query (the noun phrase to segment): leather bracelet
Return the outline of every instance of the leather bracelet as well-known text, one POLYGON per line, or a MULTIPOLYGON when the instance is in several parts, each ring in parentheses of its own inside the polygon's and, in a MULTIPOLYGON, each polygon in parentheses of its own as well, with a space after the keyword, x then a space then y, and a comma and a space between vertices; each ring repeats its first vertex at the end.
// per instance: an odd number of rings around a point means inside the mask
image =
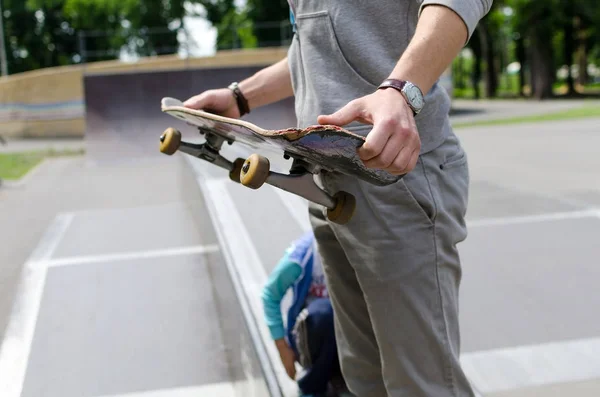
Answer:
POLYGON ((393 88, 401 92, 402 94, 402 91, 406 84, 406 81, 399 80, 393 79, 386 79, 379 85, 378 89, 389 88, 387 87, 393 88))
POLYGON ((232 82, 228 87, 232 92, 236 100, 240 114, 240 118, 246 114, 250 113, 250 110, 248 102, 241 91, 237 82, 232 82))

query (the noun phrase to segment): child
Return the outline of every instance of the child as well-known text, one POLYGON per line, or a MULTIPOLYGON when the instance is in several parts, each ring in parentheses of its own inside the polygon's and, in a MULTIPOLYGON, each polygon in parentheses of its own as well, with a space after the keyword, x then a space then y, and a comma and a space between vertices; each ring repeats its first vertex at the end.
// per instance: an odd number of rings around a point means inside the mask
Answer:
POLYGON ((298 361, 304 370, 297 380, 299 388, 304 395, 326 396, 330 382, 341 379, 333 322, 333 310, 329 301, 323 271, 312 232, 308 232, 293 242, 272 272, 262 292, 262 297, 266 322, 274 340, 287 373, 292 379, 296 378, 295 362, 298 361), (287 329, 284 328, 281 310, 281 301, 289 288, 293 288, 293 300, 287 314, 287 329))

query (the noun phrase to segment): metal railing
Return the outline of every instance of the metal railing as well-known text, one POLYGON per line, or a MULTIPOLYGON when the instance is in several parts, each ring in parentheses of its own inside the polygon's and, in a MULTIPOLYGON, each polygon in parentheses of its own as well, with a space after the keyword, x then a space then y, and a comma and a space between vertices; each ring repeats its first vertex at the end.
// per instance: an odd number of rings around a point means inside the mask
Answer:
POLYGON ((80 63, 84 63, 103 60, 120 59, 134 61, 140 58, 161 55, 177 54, 183 58, 192 58, 213 53, 218 50, 224 50, 244 48, 258 48, 280 46, 289 46, 293 35, 292 27, 289 21, 253 23, 231 26, 216 32, 219 38, 214 42, 207 45, 205 37, 200 36, 203 32, 195 32, 184 26, 174 29, 170 29, 166 27, 148 28, 136 30, 124 29, 117 31, 88 31, 82 30, 77 32, 78 50, 80 63))

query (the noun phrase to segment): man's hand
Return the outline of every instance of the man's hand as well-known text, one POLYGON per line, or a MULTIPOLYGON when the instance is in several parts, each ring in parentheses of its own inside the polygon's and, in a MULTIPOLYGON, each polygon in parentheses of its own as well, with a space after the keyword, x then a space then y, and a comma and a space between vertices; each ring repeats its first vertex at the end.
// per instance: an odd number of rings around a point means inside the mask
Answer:
MULTIPOLYGON (((251 110, 279 101, 288 97, 293 96, 293 91, 287 57, 280 61, 259 71, 250 77, 244 80, 239 83, 239 88, 246 99, 251 110)), ((185 106, 190 108, 203 110, 223 116, 234 118, 240 118, 240 114, 237 102, 231 90, 227 88, 209 90, 192 97, 183 103, 185 106)))
POLYGON ((223 88, 223 89, 209 90, 192 97, 184 102, 184 106, 194 109, 204 110, 208 112, 231 118, 240 118, 240 113, 235 98, 231 90, 227 88, 223 88))
POLYGON ((284 339, 277 339, 275 343, 280 355, 281 360, 289 377, 293 380, 295 380, 296 371, 295 366, 295 355, 293 350, 292 350, 284 339))
POLYGON ((341 126, 357 121, 373 125, 372 131, 367 135, 366 140, 358 152, 365 165, 370 168, 382 169, 396 175, 405 174, 414 169, 420 152, 421 144, 419 136, 412 112, 401 93, 391 88, 378 90, 374 93, 352 101, 332 115, 320 115, 317 121, 321 124, 331 124, 341 126))

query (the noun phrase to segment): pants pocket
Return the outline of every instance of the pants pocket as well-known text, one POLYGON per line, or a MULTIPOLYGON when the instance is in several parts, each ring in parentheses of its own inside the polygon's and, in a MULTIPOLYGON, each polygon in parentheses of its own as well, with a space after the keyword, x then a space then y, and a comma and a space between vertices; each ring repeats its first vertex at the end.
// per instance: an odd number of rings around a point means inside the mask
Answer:
POLYGON ((415 168, 410 173, 406 174, 400 182, 406 192, 406 197, 412 204, 413 208, 421 212, 425 219, 431 224, 435 223, 436 213, 436 206, 431 191, 425 168, 422 160, 420 157, 415 168))

